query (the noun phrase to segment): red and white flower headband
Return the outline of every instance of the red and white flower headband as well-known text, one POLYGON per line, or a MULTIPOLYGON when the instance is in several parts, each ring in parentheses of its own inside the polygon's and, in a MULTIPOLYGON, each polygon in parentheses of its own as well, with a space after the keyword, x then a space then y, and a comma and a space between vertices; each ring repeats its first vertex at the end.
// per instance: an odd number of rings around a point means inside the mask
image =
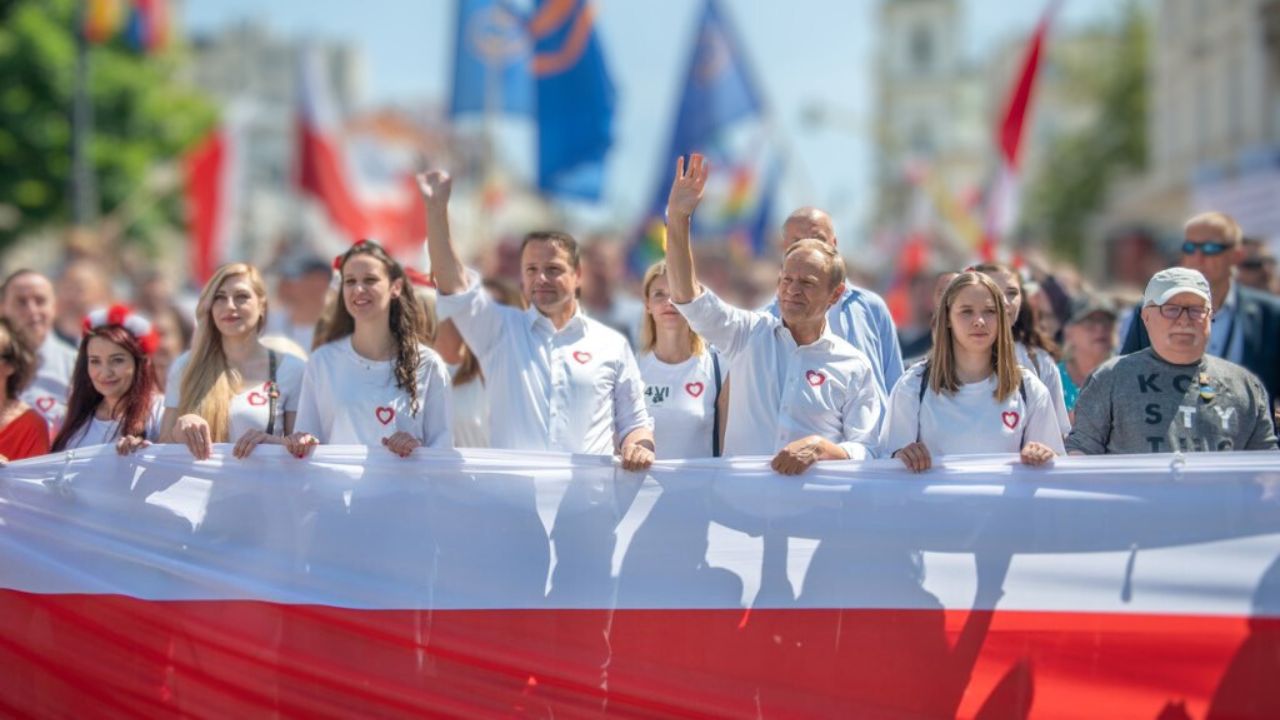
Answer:
POLYGON ((136 337, 143 352, 150 356, 158 347, 159 337, 152 323, 145 317, 123 304, 116 304, 105 308, 100 308, 91 312, 84 318, 83 327, 85 333, 106 326, 119 325, 136 337))

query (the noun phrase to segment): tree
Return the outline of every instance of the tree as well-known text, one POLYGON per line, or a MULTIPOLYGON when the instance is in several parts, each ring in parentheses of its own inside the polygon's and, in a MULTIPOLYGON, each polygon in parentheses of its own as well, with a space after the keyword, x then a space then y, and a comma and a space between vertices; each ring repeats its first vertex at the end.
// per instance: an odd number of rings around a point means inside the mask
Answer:
POLYGON ((1068 68, 1069 80, 1081 92, 1098 99, 1099 111, 1095 122, 1080 132, 1060 138, 1050 150, 1042 171, 1029 186, 1023 221, 1032 236, 1047 237, 1054 254, 1074 262, 1080 262, 1090 221, 1103 207, 1113 182, 1124 174, 1144 169, 1147 156, 1147 119, 1148 19, 1137 3, 1129 2, 1123 7, 1121 20, 1108 51, 1090 57, 1078 67, 1068 68))
MULTIPOLYGON (((71 111, 75 85, 76 9, 82 0, 0 0, 0 206, 9 205, 0 224, 0 251, 27 233, 68 224, 72 220, 70 191, 72 130, 71 111)), ((182 60, 180 50, 167 50, 153 56, 139 55, 119 42, 90 48, 90 88, 95 124, 88 151, 98 187, 100 213, 112 210, 144 184, 155 168, 173 160, 215 122, 215 111, 202 95, 174 79, 182 60)), ((144 237, 160 225, 179 223, 181 209, 174 198, 148 206, 137 218, 135 232, 144 237)))

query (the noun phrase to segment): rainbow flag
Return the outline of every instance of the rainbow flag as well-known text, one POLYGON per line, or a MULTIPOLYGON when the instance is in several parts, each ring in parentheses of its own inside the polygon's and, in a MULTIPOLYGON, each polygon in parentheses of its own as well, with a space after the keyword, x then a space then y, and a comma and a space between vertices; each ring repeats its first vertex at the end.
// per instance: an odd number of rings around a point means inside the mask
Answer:
POLYGON ((124 40, 135 51, 148 54, 160 51, 167 45, 170 33, 170 14, 167 0, 86 0, 83 32, 89 41, 96 44, 106 44, 118 39, 124 40))

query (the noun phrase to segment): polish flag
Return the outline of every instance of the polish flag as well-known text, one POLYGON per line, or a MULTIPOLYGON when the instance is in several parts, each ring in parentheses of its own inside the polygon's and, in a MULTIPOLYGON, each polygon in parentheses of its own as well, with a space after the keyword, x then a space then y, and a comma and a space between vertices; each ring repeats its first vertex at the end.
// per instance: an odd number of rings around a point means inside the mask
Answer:
POLYGON ((301 193, 319 204, 333 225, 352 242, 370 237, 371 226, 366 209, 361 206, 352 186, 351 173, 345 155, 339 113, 335 105, 322 57, 317 51, 303 51, 299 62, 297 123, 296 128, 296 182, 301 193))
POLYGON ((1029 115, 1044 44, 1051 22, 1057 11, 1060 0, 1050 0, 1028 45, 1023 64, 1009 95, 1007 107, 998 130, 997 141, 999 164, 987 204, 986 231, 981 249, 983 260, 997 261, 1001 243, 1005 241, 1015 228, 1020 206, 1021 180, 1019 174, 1019 164, 1026 121, 1029 115))
POLYGON ((405 461, 377 447, 322 446, 306 461, 266 444, 241 461, 220 444, 212 462, 192 462, 185 448, 158 444, 123 459, 108 445, 17 462, 0 471, 0 715, 20 717, 767 717, 1278 717, 1280 710, 1280 509, 1277 453, 1253 452, 1060 459, 1050 468, 1026 468, 1010 457, 935 458, 935 470, 913 476, 895 461, 820 462, 799 481, 770 473, 766 458, 656 463, 648 474, 624 473, 611 458, 503 451, 417 451, 405 461))
POLYGON ((226 115, 223 122, 202 139, 184 158, 183 165, 185 195, 188 209, 189 257, 191 278, 201 286, 210 278, 216 269, 230 260, 241 232, 242 191, 245 181, 246 127, 248 120, 244 110, 233 108, 226 115))

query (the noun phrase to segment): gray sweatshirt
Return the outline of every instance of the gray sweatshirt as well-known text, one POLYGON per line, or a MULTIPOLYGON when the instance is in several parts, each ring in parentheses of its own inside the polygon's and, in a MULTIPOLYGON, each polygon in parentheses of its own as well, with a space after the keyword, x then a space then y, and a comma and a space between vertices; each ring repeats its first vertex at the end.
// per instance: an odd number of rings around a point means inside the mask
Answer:
POLYGON ((1081 390, 1075 409, 1075 424, 1065 443, 1067 451, 1088 454, 1113 454, 1277 449, 1277 441, 1271 419, 1266 393, 1257 377, 1239 365, 1206 354, 1197 364, 1183 365, 1168 363, 1149 348, 1108 361, 1097 369, 1081 390))

